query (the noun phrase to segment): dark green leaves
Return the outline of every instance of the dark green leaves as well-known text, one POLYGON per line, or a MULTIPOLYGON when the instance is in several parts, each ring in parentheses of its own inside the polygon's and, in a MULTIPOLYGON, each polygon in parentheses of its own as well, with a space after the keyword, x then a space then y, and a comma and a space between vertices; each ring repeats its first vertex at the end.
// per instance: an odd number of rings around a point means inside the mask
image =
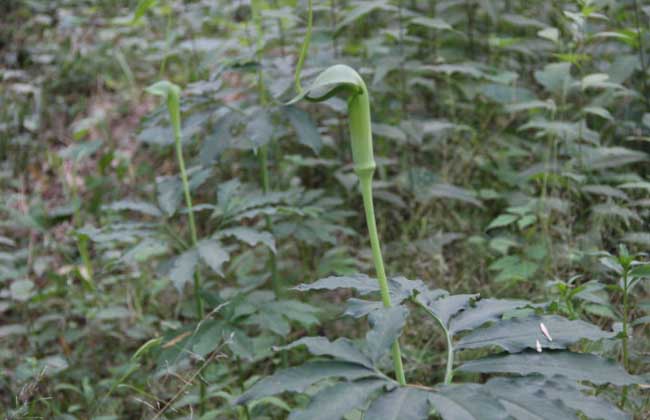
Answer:
POLYGON ((384 386, 390 383, 386 381, 377 379, 365 379, 353 382, 342 382, 329 387, 315 395, 310 402, 307 408, 293 411, 288 418, 290 420, 322 420, 341 419, 347 413, 353 409, 358 408, 362 408, 367 404, 367 400, 377 391, 384 386))
POLYGON ((233 404, 244 404, 249 401, 272 395, 276 395, 285 392, 304 392, 309 386, 327 378, 342 378, 348 380, 353 380, 362 378, 377 377, 377 373, 358 364, 336 361, 329 362, 310 362, 300 366, 281 370, 270 376, 262 379, 234 401, 233 404))
POLYGON ((296 131, 299 143, 309 147, 317 154, 320 150, 322 146, 322 139, 318 130, 310 118, 308 113, 294 106, 290 106, 286 107, 283 107, 290 122, 296 131))
POLYGON ((372 328, 368 333, 366 337, 366 351, 375 364, 389 351, 391 346, 400 335, 408 314, 408 310, 403 306, 395 306, 390 308, 385 308, 372 312, 369 316, 369 321, 372 328))
POLYGON ((488 373, 512 373, 522 375, 527 375, 535 373, 550 377, 558 374, 577 381, 588 381, 598 385, 609 383, 617 385, 628 385, 637 382, 634 377, 627 373, 620 365, 592 354, 585 354, 568 352, 544 351, 540 353, 532 352, 526 352, 518 354, 493 356, 467 362, 458 368, 458 371, 488 373))
POLYGON ((611 338, 614 334, 603 331, 592 324, 577 320, 571 321, 555 315, 536 316, 520 319, 505 320, 484 329, 477 330, 463 337, 456 345, 457 349, 479 348, 489 346, 498 346, 509 352, 518 352, 528 348, 534 349, 538 340, 542 348, 562 349, 583 339, 587 339, 593 341, 605 338, 611 338), (551 337, 552 341, 547 338, 542 331, 542 323, 546 326, 551 337))
POLYGON ((372 402, 365 414, 365 419, 400 420, 416 420, 427 419, 431 408, 429 402, 430 393, 421 389, 406 387, 398 387, 389 392, 382 395, 372 402))
POLYGON ((281 348, 286 350, 300 346, 305 345, 311 354, 319 356, 326 355, 340 360, 359 364, 367 367, 373 369, 373 363, 371 359, 360 351, 348 338, 340 338, 332 342, 324 337, 304 337, 281 348))

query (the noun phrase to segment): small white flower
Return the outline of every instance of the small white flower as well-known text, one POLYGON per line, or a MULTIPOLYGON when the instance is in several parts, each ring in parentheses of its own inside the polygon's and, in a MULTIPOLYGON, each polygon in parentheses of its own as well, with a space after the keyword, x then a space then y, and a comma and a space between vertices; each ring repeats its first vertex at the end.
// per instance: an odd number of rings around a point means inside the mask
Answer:
POLYGON ((554 341, 553 340, 547 328, 544 324, 545 323, 540 323, 540 328, 545 337, 550 341, 554 341))
POLYGON ((537 338, 536 343, 536 348, 537 352, 541 353, 542 351, 542 347, 540 342, 537 338))

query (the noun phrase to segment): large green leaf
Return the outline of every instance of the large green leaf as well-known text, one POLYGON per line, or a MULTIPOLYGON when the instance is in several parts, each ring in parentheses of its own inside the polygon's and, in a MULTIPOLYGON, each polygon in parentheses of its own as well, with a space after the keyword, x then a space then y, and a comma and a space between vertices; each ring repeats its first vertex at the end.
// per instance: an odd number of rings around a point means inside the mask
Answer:
POLYGON ((369 321, 372 327, 366 336, 366 351, 375 364, 389 351, 394 341, 399 337, 404 326, 409 312, 405 306, 395 306, 390 308, 385 308, 372 312, 369 316, 369 321))
POLYGON ((421 293, 416 296, 416 300, 420 303, 434 316, 439 319, 446 328, 448 328, 450 319, 459 312, 469 307, 470 301, 479 295, 473 294, 452 295, 439 298, 435 290, 421 293))
POLYGON ((483 388, 491 394, 503 405, 509 415, 518 420, 527 420, 531 419, 548 420, 556 420, 560 419, 565 420, 578 419, 573 408, 569 407, 558 398, 553 398, 542 389, 534 387, 525 387, 515 381, 511 381, 496 380, 487 383, 483 388))
POLYGON ((296 131, 299 143, 309 147, 316 153, 318 153, 322 147, 322 138, 317 128, 311 119, 308 113, 294 106, 289 106, 284 108, 286 115, 296 131))
POLYGON ((190 249, 174 259, 173 263, 168 275, 177 290, 182 291, 185 284, 191 281, 197 266, 199 256, 196 249, 190 249))
POLYGON ((546 316, 534 316, 526 318, 518 318, 502 321, 492 326, 474 331, 464 337, 455 345, 455 349, 462 349, 477 348, 489 346, 498 346, 511 353, 519 352, 527 348, 535 348, 538 341, 542 348, 562 349, 582 339, 595 340, 614 337, 613 333, 603 331, 595 325, 579 320, 571 320, 555 315, 546 316), (543 323, 551 336, 552 342, 543 334, 541 326, 543 323))
POLYGON ((508 417, 504 407, 492 396, 484 390, 482 385, 474 384, 465 384, 461 385, 453 385, 444 387, 428 396, 431 404, 444 420, 489 420, 504 419, 508 417))
POLYGON ((496 394, 501 394, 502 389, 509 389, 513 387, 521 389, 521 394, 536 395, 543 395, 549 400, 559 400, 572 409, 583 413, 592 419, 619 420, 625 420, 631 417, 619 409, 615 405, 604 398, 599 398, 584 394, 575 384, 567 383, 566 378, 560 377, 549 379, 531 377, 533 378, 494 378, 487 382, 486 387, 489 389, 496 390, 496 394))
POLYGON ((230 255, 223 247, 219 241, 215 240, 203 240, 198 243, 198 252, 202 260, 216 273, 222 276, 224 275, 222 265, 230 259, 230 255))
POLYGON ((342 288, 349 288, 354 289, 358 292, 363 295, 379 291, 379 286, 377 280, 369 277, 363 274, 359 274, 352 276, 332 276, 321 279, 309 284, 302 284, 293 288, 299 291, 322 290, 334 290, 342 288))
POLYGON ((353 382, 342 382, 329 387, 321 391, 313 397, 309 405, 304 409, 294 410, 287 419, 290 420, 341 420, 345 414, 356 408, 364 408, 367 404, 368 399, 383 386, 390 384, 388 381, 377 379, 364 379, 353 382))
POLYGON ((461 331, 473 329, 487 322, 499 320, 504 313, 514 309, 526 306, 528 302, 521 300, 481 299, 474 304, 474 306, 470 307, 453 317, 449 323, 449 329, 450 333, 454 334, 461 331))
POLYGON ((427 419, 431 408, 429 402, 430 393, 422 389, 407 387, 397 387, 391 391, 382 395, 372 402, 365 414, 365 419, 400 420, 418 420, 427 419))
POLYGON ((376 372, 358 364, 336 361, 326 361, 324 362, 310 362, 302 365, 281 370, 270 376, 264 378, 255 384, 242 395, 233 401, 234 404, 244 404, 249 401, 272 395, 276 395, 285 392, 304 392, 307 387, 320 381, 327 378, 343 378, 347 380, 353 380, 363 378, 379 377, 376 372))
POLYGON ((319 356, 326 355, 342 360, 362 365, 372 369, 373 364, 369 357, 365 355, 347 338, 339 338, 331 343, 326 337, 304 337, 281 348, 284 349, 291 349, 302 345, 306 346, 311 354, 319 356))
POLYGON ((585 380, 597 384, 604 384, 609 383, 617 385, 626 385, 638 382, 635 377, 627 373, 620 365, 596 355, 585 353, 577 353, 562 351, 544 351, 540 353, 534 352, 526 352, 518 354, 492 356, 467 362, 456 369, 465 372, 488 373, 512 373, 522 375, 527 375, 536 373, 551 377, 555 375, 561 375, 577 381, 585 380))

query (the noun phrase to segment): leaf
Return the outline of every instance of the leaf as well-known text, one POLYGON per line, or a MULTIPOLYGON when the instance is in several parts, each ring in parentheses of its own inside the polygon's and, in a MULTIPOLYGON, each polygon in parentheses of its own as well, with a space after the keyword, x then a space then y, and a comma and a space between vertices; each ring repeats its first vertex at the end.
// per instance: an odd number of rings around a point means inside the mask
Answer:
POLYGON ((639 382, 634 377, 626 372, 620 365, 596 355, 587 353, 576 353, 564 351, 544 351, 540 353, 534 352, 527 352, 516 354, 491 356, 476 360, 469 361, 457 368, 458 371, 479 373, 510 373, 522 375, 539 374, 549 377, 556 375, 561 375, 576 381, 589 381, 597 385, 610 383, 616 385, 627 385, 639 382))
POLYGON ((429 190, 427 195, 434 197, 439 197, 453 199, 468 203, 478 207, 482 207, 481 201, 477 199, 472 191, 448 184, 439 183, 432 186, 429 190))
POLYGON ((321 279, 309 284, 302 284, 295 287, 292 289, 300 291, 323 290, 334 290, 342 288, 349 288, 354 289, 361 294, 364 295, 379 291, 378 281, 363 274, 358 274, 353 276, 332 276, 321 279))
POLYGON ((585 149, 579 160, 575 161, 587 169, 596 170, 618 167, 638 162, 647 160, 647 155, 640 151, 619 147, 599 147, 595 149, 585 149))
POLYGON ((175 176, 171 176, 169 177, 160 177, 156 180, 158 193, 157 197, 159 206, 165 213, 168 217, 173 216, 182 201, 183 189, 181 180, 175 176))
POLYGON ((140 0, 136 8, 131 24, 137 24, 141 18, 146 14, 148 10, 158 4, 158 0, 140 0))
POLYGON ((369 314, 377 310, 380 310, 384 307, 382 302, 378 301, 372 301, 360 299, 352 298, 347 299, 347 308, 343 315, 351 316, 355 318, 360 318, 369 314))
POLYGON ((110 210, 119 211, 126 210, 139 212, 147 215, 154 216, 161 216, 162 214, 160 210, 155 206, 151 204, 146 202, 125 200, 120 200, 107 205, 103 205, 102 209, 106 210, 110 210))
POLYGON ((421 26, 431 29, 444 30, 454 30, 450 24, 439 18, 429 18, 424 16, 420 16, 411 20, 409 23, 410 24, 421 26))
POLYGON ((416 300, 420 303, 434 316, 442 323, 445 329, 448 329, 449 325, 449 320, 456 314, 469 306, 471 300, 479 296, 476 294, 465 294, 446 296, 440 298, 434 297, 432 300, 427 292, 423 292, 416 296, 416 300))
POLYGON ((203 240, 198 243, 198 252, 202 260, 217 274, 223 277, 224 275, 222 265, 230 259, 229 253, 224 249, 219 241, 215 240, 203 240))
POLYGON ((629 275, 633 277, 648 278, 650 277, 650 264, 639 264, 641 265, 636 265, 632 267, 629 273, 629 275))
POLYGON ((336 384, 321 391, 312 398, 307 408, 292 411, 287 420, 325 420, 342 419, 345 414, 356 408, 360 408, 365 407, 369 398, 380 388, 391 383, 384 380, 372 379, 365 379, 353 382, 345 382, 336 384))
POLYGON ((337 25, 336 32, 340 31, 362 17, 376 10, 392 11, 393 12, 397 10, 395 6, 390 5, 387 0, 376 0, 357 4, 355 8, 350 11, 348 11, 344 14, 345 18, 337 25))
POLYGON ((191 281, 197 266, 199 256, 196 249, 190 249, 174 259, 173 263, 168 275, 176 289, 181 292, 186 284, 191 281))
POLYGON ((402 329, 405 325, 408 312, 407 308, 401 305, 374 311, 369 316, 369 322, 372 328, 366 336, 366 351, 374 363, 377 363, 389 350, 394 342, 401 334, 402 329))
POLYGON ((571 73, 570 75, 571 67, 571 63, 565 62, 561 62, 559 63, 551 63, 546 65, 543 70, 535 71, 534 76, 538 83, 540 83, 549 92, 559 96, 567 92, 572 83, 571 73))
POLYGON ((317 154, 318 154, 323 144, 321 136, 317 128, 311 119, 308 113, 294 106, 289 106, 284 108, 287 116, 297 133, 299 143, 309 147, 317 154))
POLYGON ((268 377, 262 379, 256 383, 243 394, 233 401, 234 405, 243 404, 264 397, 275 395, 285 392, 304 392, 309 386, 327 378, 343 378, 347 380, 354 380, 362 378, 369 378, 378 376, 376 372, 360 365, 346 362, 334 361, 328 361, 326 362, 309 362, 302 365, 281 370, 268 377))
POLYGON ((547 315, 543 316, 534 316, 526 318, 515 318, 503 321, 484 329, 477 330, 465 336, 456 344, 455 349, 479 348, 487 346, 498 346, 509 352, 518 352, 528 348, 535 349, 537 340, 541 343, 543 348, 562 349, 582 339, 594 341, 606 338, 612 338, 614 333, 606 332, 594 325, 580 320, 571 320, 555 315, 547 315), (548 340, 542 332, 540 326, 541 322, 545 325, 553 340, 548 340))
POLYGON ((95 316, 95 319, 102 320, 108 320, 128 318, 133 314, 126 307, 118 306, 114 306, 112 307, 104 308, 98 311, 95 316))
POLYGON ((510 214, 503 214, 494 219, 493 219, 487 227, 486 230, 507 226, 513 223, 517 220, 519 216, 510 214))
POLYGON ((216 236, 219 238, 227 236, 233 236, 251 246, 255 246, 261 243, 268 247, 274 254, 276 251, 275 239, 271 233, 265 231, 261 231, 247 227, 236 227, 234 228, 226 229, 219 232, 216 236))
POLYGON ((250 141, 252 149, 256 149, 269 143, 273 137, 274 126, 268 111, 264 108, 255 109, 246 126, 246 136, 250 141))
POLYGON ((429 401, 444 420, 473 420, 496 419, 504 419, 508 417, 503 406, 494 398, 484 390, 482 385, 474 384, 464 384, 462 385, 456 385, 444 386, 438 392, 432 393, 429 397, 429 401))
POLYGON ((502 105, 506 105, 516 103, 532 101, 537 99, 533 92, 528 89, 519 87, 515 87, 499 84, 485 84, 480 87, 480 93, 492 101, 502 105))
POLYGON ((318 356, 327 355, 345 361, 362 365, 372 369, 373 365, 372 361, 358 349, 354 345, 348 338, 340 338, 332 342, 325 337, 304 337, 280 348, 286 350, 294 348, 302 345, 306 346, 311 354, 318 356))
POLYGON ((536 389, 532 390, 528 387, 524 387, 514 381, 507 381, 500 378, 498 380, 490 381, 485 385, 485 389, 489 391, 505 408, 509 415, 517 419, 564 420, 577 419, 574 410, 568 407, 559 399, 552 399, 545 393, 543 389, 536 389))
POLYGON ((526 306, 529 302, 521 300, 489 299, 481 299, 476 302, 474 306, 468 308, 452 318, 449 324, 449 332, 453 335, 458 332, 474 329, 488 322, 500 320, 503 314, 514 309, 526 306))
POLYGON ((365 419, 400 420, 418 420, 427 419, 431 409, 428 401, 430 393, 426 391, 414 388, 406 387, 397 387, 390 392, 383 394, 372 402, 365 414, 365 419))
POLYGON ((587 417, 592 419, 621 420, 629 419, 631 417, 619 409, 604 398, 599 398, 582 393, 580 389, 575 386, 575 384, 567 383, 565 378, 561 377, 557 377, 553 379, 543 379, 535 377, 529 377, 525 378, 493 378, 486 383, 488 389, 496 389, 498 394, 503 389, 510 389, 513 387, 520 389, 521 394, 528 395, 543 396, 549 400, 560 400, 568 407, 574 410, 584 413, 587 417))

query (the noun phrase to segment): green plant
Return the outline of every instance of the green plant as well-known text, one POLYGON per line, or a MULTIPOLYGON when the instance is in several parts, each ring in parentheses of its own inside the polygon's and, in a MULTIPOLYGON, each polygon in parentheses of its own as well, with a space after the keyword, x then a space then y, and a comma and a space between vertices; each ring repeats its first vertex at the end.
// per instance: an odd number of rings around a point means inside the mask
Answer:
MULTIPOLYGON (((316 102, 325 100, 338 93, 344 93, 348 95, 348 106, 350 137, 355 172, 359 180, 374 264, 381 292, 382 301, 385 307, 390 308, 391 302, 376 223, 372 191, 372 181, 376 167, 374 159, 371 123, 369 93, 363 80, 359 74, 350 67, 342 65, 337 65, 329 68, 320 74, 309 88, 288 103, 294 103, 303 98, 316 102)), ((403 385, 406 383, 399 342, 395 341, 392 346, 392 352, 395 372, 398 382, 403 385)))

